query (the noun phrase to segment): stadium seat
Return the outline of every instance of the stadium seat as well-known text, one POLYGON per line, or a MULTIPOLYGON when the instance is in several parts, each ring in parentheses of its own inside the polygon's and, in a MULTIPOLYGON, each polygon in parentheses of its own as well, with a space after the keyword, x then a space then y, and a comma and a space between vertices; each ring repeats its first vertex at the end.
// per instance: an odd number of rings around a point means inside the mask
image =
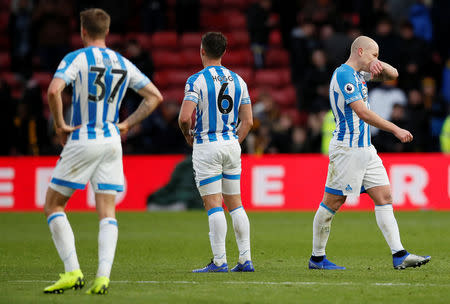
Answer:
POLYGON ((74 50, 78 49, 83 48, 83 42, 79 33, 75 34, 72 34, 71 37, 70 46, 71 44, 71 49, 74 50))
POLYGON ((297 93, 295 88, 291 85, 272 91, 272 95, 276 103, 280 105, 281 107, 286 108, 295 106, 297 101, 297 93))
POLYGON ((199 33, 183 33, 180 39, 180 46, 181 50, 191 49, 195 49, 198 51, 200 47, 201 39, 202 35, 199 33))
POLYGON ((278 48, 276 49, 270 49, 266 52, 265 57, 265 66, 268 68, 282 68, 289 67, 289 54, 286 50, 278 48))
POLYGON ((186 81, 191 75, 191 73, 185 70, 166 70, 161 72, 155 73, 155 83, 159 84, 161 82, 164 88, 177 89, 184 89, 185 83, 186 85, 186 81))
POLYGON ((282 39, 281 32, 278 30, 272 30, 269 35, 269 47, 274 48, 281 48, 282 46, 282 39))
POLYGON ((184 87, 180 89, 171 89, 163 90, 162 93, 163 97, 165 101, 175 101, 180 104, 182 103, 184 96, 184 87))
POLYGON ((226 30, 226 21, 224 20, 225 16, 220 13, 216 13, 208 10, 206 11, 201 11, 200 16, 200 25, 204 32, 205 31, 222 31, 226 30))
POLYGON ((282 108, 280 113, 288 115, 291 119, 294 125, 297 126, 305 126, 308 118, 308 116, 306 112, 301 112, 295 107, 288 107, 286 108, 282 108))
POLYGON ((249 36, 247 31, 231 31, 233 32, 224 33, 227 38, 227 48, 230 50, 244 48, 248 49, 250 46, 249 40, 249 36))
POLYGON ((232 9, 236 9, 239 10, 244 11, 248 8, 249 4, 249 1, 241 0, 222 0, 222 6, 225 7, 232 9))
POLYGON ((178 40, 177 33, 175 32, 157 32, 152 35, 152 50, 159 49, 172 50, 176 50, 178 47, 178 40))
POLYGON ((221 12, 222 18, 221 20, 223 25, 223 28, 229 31, 245 31, 247 28, 247 23, 246 16, 242 13, 240 11, 232 10, 225 10, 221 12))
POLYGON ((194 69, 199 70, 203 68, 202 65, 200 55, 200 49, 198 48, 196 49, 190 49, 184 50, 181 52, 181 56, 185 67, 194 69))
POLYGON ((123 36, 118 34, 110 34, 106 36, 106 45, 111 48, 123 47, 125 45, 125 41, 123 36))
POLYGON ((218 10, 221 6, 221 0, 200 0, 200 5, 202 9, 218 10))
POLYGON ((11 64, 11 60, 9 52, 0 52, 0 70, 8 70, 10 68, 11 64))
POLYGON ((10 13, 7 9, 6 11, 2 11, 0 14, 0 33, 6 33, 8 28, 10 13))
POLYGON ((249 67, 252 65, 253 61, 253 56, 250 50, 248 49, 243 49, 241 50, 237 50, 235 51, 231 50, 225 54, 222 60, 224 66, 225 66, 231 69, 238 66, 241 67, 246 66, 244 67, 249 67))
POLYGON ((156 51, 152 52, 152 57, 156 70, 161 70, 169 68, 173 68, 177 69, 184 68, 184 63, 182 57, 177 52, 173 52, 158 50, 160 51, 156 51))
POLYGON ((36 81, 41 88, 43 90, 47 91, 49 85, 53 77, 53 75, 52 73, 42 72, 35 72, 34 74, 33 72, 32 79, 34 79, 36 81))
POLYGON ((9 50, 10 44, 9 38, 8 35, 0 35, 0 49, 5 50, 9 50))
POLYGON ((134 32, 135 33, 130 33, 126 34, 125 38, 126 42, 130 41, 131 40, 136 40, 138 43, 144 50, 151 51, 151 47, 152 43, 151 39, 151 35, 149 34, 138 33, 134 32))
POLYGON ((260 70, 256 71, 255 76, 255 86, 265 88, 278 88, 284 85, 285 84, 284 77, 280 76, 280 72, 279 70, 271 69, 267 69, 263 70, 260 70))
POLYGON ((252 87, 253 85, 254 74, 252 69, 248 67, 235 67, 232 71, 238 74, 246 83, 248 88, 252 87))

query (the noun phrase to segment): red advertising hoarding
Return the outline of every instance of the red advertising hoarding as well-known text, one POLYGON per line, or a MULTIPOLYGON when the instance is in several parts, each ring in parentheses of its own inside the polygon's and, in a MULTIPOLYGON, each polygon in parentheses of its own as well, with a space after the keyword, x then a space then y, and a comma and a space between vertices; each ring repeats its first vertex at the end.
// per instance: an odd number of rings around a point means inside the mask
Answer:
MULTIPOLYGON (((327 156, 308 154, 310 155, 284 155, 242 156, 242 195, 243 203, 247 210, 315 210, 322 198, 327 170, 328 160, 327 156)), ((450 210, 450 156, 439 154, 386 154, 380 155, 387 170, 391 183, 395 209, 417 210, 421 209, 450 210)), ((0 210, 5 211, 41 210, 45 199, 45 194, 57 157, 0 157, 0 210)), ((125 191, 117 196, 117 210, 145 210, 147 196, 167 183, 176 164, 182 160, 184 156, 177 155, 173 156, 124 156, 125 191)), ((88 184, 85 190, 76 192, 69 202, 68 210, 92 210, 95 205, 92 191, 88 184)), ((343 209, 364 210, 373 210, 373 206, 367 194, 356 197, 349 197, 343 209)))

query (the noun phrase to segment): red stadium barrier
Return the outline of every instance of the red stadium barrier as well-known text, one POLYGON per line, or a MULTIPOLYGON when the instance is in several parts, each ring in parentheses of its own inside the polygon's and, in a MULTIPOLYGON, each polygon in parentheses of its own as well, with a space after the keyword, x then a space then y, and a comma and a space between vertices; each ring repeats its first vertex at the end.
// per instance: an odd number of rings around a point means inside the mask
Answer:
MULTIPOLYGON (((322 198, 327 169, 328 160, 325 156, 309 154, 307 155, 285 155, 243 156, 242 189, 243 202, 247 210, 315 210, 322 198)), ((450 156, 439 154, 383 154, 382 158, 390 178, 395 210, 450 210, 450 156)), ((46 189, 57 157, 0 157, 0 210, 9 211, 41 210, 44 202, 46 189)), ((125 156, 124 163, 126 182, 125 191, 117 197, 119 210, 145 210, 147 196, 167 183, 176 164, 184 158, 180 155, 174 156, 125 156)), ((94 210, 93 194, 88 185, 87 190, 77 191, 67 206, 69 210, 94 210)), ((366 193, 359 197, 349 198, 343 208, 349 210, 370 210, 374 207, 366 193)))

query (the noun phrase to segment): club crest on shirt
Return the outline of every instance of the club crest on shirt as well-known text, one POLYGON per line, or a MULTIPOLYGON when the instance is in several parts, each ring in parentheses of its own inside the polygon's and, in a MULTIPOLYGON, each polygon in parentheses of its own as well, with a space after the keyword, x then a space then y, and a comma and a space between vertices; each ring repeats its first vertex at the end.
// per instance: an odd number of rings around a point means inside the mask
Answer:
POLYGON ((355 88, 353 84, 349 83, 347 83, 344 87, 345 92, 348 94, 350 94, 354 92, 355 88))

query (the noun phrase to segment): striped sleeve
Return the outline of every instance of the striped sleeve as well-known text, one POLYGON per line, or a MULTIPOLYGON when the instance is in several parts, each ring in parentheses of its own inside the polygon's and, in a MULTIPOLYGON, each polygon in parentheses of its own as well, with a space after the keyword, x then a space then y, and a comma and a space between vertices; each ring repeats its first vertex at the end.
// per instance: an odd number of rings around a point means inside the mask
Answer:
POLYGON ((129 87, 133 89, 133 90, 137 92, 148 84, 150 83, 150 79, 145 75, 132 63, 127 59, 123 57, 126 63, 128 74, 130 80, 129 83, 129 87))
POLYGON ((246 85, 245 81, 242 81, 241 84, 242 91, 242 95, 241 104, 251 104, 251 102, 248 90, 247 83, 246 85))
POLYGON ((194 75, 190 77, 189 77, 186 83, 185 87, 184 100, 191 101, 197 104, 198 104, 200 95, 200 90, 196 84, 195 83, 198 78, 197 79, 198 75, 194 75))
POLYGON ((76 79, 78 72, 80 69, 77 63, 78 62, 77 58, 79 58, 78 55, 82 52, 78 51, 75 51, 77 52, 72 52, 66 55, 60 63, 54 75, 54 78, 59 78, 64 80, 66 84, 67 85, 71 83, 76 79))

